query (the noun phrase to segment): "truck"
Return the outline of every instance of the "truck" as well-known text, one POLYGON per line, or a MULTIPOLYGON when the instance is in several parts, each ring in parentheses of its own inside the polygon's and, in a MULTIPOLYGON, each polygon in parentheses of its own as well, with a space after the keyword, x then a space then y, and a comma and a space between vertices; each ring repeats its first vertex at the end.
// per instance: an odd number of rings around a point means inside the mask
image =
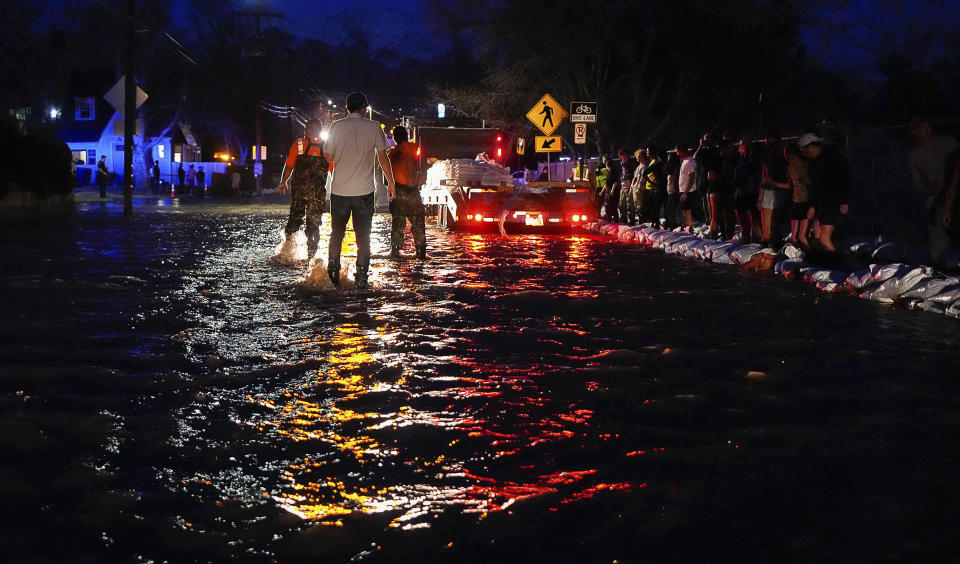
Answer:
POLYGON ((598 211, 593 187, 586 181, 567 182, 563 181, 525 183, 512 179, 509 168, 502 167, 506 135, 499 129, 486 127, 482 121, 463 118, 404 118, 403 123, 411 139, 420 145, 420 166, 427 171, 425 182, 421 186, 421 195, 429 215, 435 217, 438 225, 452 230, 518 232, 533 231, 568 231, 571 227, 597 219, 598 211))

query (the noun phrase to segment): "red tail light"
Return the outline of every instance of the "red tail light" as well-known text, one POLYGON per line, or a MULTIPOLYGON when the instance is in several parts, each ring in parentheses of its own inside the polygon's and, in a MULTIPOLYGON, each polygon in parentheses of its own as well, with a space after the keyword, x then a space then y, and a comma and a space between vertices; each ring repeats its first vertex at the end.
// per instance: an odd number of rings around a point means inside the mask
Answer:
POLYGON ((478 214, 474 215, 474 220, 478 222, 482 221, 483 219, 483 215, 481 214, 478 214))
POLYGON ((497 150, 497 158, 502 158, 502 148, 498 147, 497 150))

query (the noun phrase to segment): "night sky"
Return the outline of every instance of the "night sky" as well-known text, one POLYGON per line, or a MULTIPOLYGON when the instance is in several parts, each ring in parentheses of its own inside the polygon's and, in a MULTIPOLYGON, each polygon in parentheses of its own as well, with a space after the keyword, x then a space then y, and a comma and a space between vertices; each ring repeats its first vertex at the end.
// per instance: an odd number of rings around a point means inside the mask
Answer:
MULTIPOLYGON (((942 53, 944 42, 960 40, 955 30, 960 28, 960 2, 941 0, 837 0, 825 3, 804 20, 802 40, 809 55, 831 67, 869 78, 877 76, 876 58, 895 47, 908 55, 922 59, 942 53)), ((420 0, 261 0, 264 9, 286 14, 279 27, 297 36, 316 38, 332 44, 339 44, 348 38, 350 29, 360 30, 373 50, 401 48, 409 55, 422 60, 437 59, 447 53, 450 45, 433 34, 423 33, 426 8, 420 0)), ((189 20, 189 3, 185 0, 171 0, 175 17, 181 20, 189 20)), ((46 3, 48 20, 56 21, 62 5, 80 0, 54 0, 46 3)), ((256 0, 239 0, 234 3, 237 9, 251 9, 257 4, 256 0)))

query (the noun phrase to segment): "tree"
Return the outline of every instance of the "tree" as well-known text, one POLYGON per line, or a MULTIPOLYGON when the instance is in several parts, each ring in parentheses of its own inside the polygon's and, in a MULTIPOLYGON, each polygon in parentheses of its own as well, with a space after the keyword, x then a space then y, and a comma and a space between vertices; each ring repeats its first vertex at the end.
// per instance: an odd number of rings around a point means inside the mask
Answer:
MULTIPOLYGON (((591 131, 599 152, 611 151, 618 145, 654 141, 674 141, 716 128, 756 129, 759 116, 758 94, 767 93, 767 111, 777 111, 782 101, 772 94, 778 92, 799 64, 785 54, 795 52, 798 44, 798 17, 791 1, 734 0, 720 5, 708 2, 655 0, 641 3, 625 0, 613 0, 588 7, 572 0, 507 0, 496 3, 475 26, 480 30, 478 51, 486 69, 481 81, 469 86, 437 89, 453 112, 481 116, 527 135, 533 132, 522 116, 544 91, 561 101, 586 100, 598 101, 601 120, 591 131)), ((467 1, 449 3, 451 9, 469 13, 467 1)))

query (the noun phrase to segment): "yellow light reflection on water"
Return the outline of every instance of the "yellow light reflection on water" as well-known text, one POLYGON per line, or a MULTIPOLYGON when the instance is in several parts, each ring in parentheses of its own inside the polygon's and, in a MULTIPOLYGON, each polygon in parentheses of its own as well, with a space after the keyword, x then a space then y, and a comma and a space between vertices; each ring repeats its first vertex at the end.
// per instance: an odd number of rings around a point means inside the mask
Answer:
MULTIPOLYGON (((598 483, 597 468, 537 471, 533 466, 516 466, 507 480, 484 466, 484 460, 518 460, 522 454, 564 443, 578 445, 591 429, 592 411, 577 404, 557 406, 535 383, 545 368, 534 363, 515 368, 495 362, 480 362, 466 354, 443 359, 463 370, 455 375, 431 376, 427 392, 406 384, 414 375, 408 372, 385 379, 376 376, 384 361, 382 351, 396 344, 399 327, 388 327, 395 304, 386 303, 371 317, 373 326, 348 322, 295 344, 303 351, 317 351, 309 381, 278 398, 258 402, 271 409, 272 421, 260 427, 266 432, 275 432, 309 452, 288 466, 283 474, 286 486, 271 496, 282 508, 302 518, 341 527, 343 515, 388 513, 391 527, 410 529, 430 526, 427 518, 451 506, 482 515, 511 507, 519 499, 557 493, 558 504, 588 498, 601 492, 630 490, 630 483, 598 483), (417 429, 407 436, 397 430, 416 425, 445 433, 439 444, 423 447, 402 444, 406 436, 419 437, 417 429), (443 407, 418 409, 410 405, 414 397, 443 398, 443 407), (490 405, 518 414, 513 426, 504 425, 490 405), (310 441, 323 443, 321 448, 310 448, 310 441), (379 401, 380 393, 392 401, 379 401)), ((566 274, 572 280, 559 291, 570 296, 590 296, 594 291, 583 276, 592 270, 589 239, 575 236, 562 241, 532 236, 521 241, 525 251, 520 263, 566 274)), ((489 287, 482 277, 486 267, 496 267, 495 249, 505 242, 479 235, 467 235, 462 238, 464 251, 477 255, 475 263, 485 268, 473 270, 461 269, 444 273, 465 286, 478 289, 489 287)), ((344 257, 356 253, 355 235, 348 229, 344 244, 344 257)), ((476 346, 461 341, 456 345, 463 352, 490 346, 478 338, 476 346)), ((580 327, 549 324, 557 331, 581 333, 580 327)), ((539 282, 532 280, 510 289, 528 289, 539 282)), ((509 332, 516 328, 491 326, 486 330, 509 332)), ((469 341, 469 333, 457 338, 469 341)))

